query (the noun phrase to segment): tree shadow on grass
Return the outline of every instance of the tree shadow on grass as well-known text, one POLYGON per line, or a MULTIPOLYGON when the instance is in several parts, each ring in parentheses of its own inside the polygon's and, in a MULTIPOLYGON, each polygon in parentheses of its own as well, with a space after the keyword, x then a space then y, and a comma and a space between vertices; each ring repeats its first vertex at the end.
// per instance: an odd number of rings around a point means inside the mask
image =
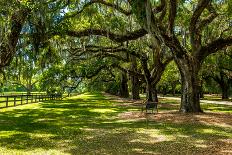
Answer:
MULTIPOLYGON (((33 107, 24 107, 11 110, 0 113, 0 146, 9 149, 15 149, 21 151, 34 150, 39 148, 44 150, 55 149, 71 154, 158 154, 185 154, 202 153, 216 146, 207 144, 211 141, 219 141, 232 138, 231 134, 226 133, 232 133, 232 129, 214 126, 210 126, 200 123, 194 124, 190 123, 163 122, 143 119, 137 120, 122 120, 118 118, 118 114, 129 111, 134 110, 134 107, 117 106, 117 104, 109 101, 103 96, 99 94, 95 95, 90 95, 85 99, 75 98, 67 99, 63 101, 47 101, 43 103, 37 104, 33 107), (201 146, 208 145, 205 147, 201 146)), ((227 145, 221 142, 220 145, 227 145)))

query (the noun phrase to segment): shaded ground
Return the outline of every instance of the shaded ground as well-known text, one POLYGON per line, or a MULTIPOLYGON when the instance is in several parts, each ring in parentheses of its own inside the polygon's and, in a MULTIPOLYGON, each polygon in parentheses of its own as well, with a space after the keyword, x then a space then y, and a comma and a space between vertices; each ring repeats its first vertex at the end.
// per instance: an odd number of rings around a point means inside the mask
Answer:
POLYGON ((154 115, 152 114, 146 115, 141 112, 141 101, 126 100, 105 94, 106 97, 100 94, 84 94, 79 96, 62 101, 47 102, 38 104, 32 104, 19 107, 4 109, 0 109, 0 154, 121 154, 184 154, 232 154, 232 107, 221 105, 214 106, 205 104, 203 107, 207 113, 195 115, 185 115, 177 113, 178 105, 178 101, 172 100, 162 99, 159 109, 159 113, 154 115))

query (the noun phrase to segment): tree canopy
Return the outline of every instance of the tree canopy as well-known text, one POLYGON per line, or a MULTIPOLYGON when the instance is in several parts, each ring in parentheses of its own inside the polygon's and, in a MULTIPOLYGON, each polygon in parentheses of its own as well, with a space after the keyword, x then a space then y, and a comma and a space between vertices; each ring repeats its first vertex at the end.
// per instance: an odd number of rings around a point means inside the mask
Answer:
POLYGON ((148 101, 158 101, 157 93, 181 93, 180 112, 202 112, 200 104, 200 94, 204 90, 210 79, 217 83, 221 87, 222 98, 228 98, 232 83, 231 55, 232 35, 232 13, 231 9, 232 4, 231 0, 191 0, 187 1, 167 0, 131 0, 127 1, 123 0, 43 0, 39 1, 33 0, 2 0, 0 4, 0 28, 0 59, 1 81, 3 87, 7 87, 10 83, 22 87, 30 93, 33 89, 50 92, 70 92, 74 90, 92 90, 105 91, 127 97, 132 92, 133 99, 139 99, 140 92, 146 92, 148 101))

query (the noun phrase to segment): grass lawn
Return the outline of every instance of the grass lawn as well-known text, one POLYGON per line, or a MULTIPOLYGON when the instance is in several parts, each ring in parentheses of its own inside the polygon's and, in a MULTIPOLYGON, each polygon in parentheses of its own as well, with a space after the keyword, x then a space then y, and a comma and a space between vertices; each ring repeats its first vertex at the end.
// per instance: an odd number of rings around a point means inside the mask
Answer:
POLYGON ((180 114, 177 112, 179 104, 178 101, 167 100, 163 99, 160 105, 159 113, 154 115, 152 114, 145 115, 141 110, 140 105, 141 101, 136 102, 105 94, 96 93, 94 94, 84 94, 66 99, 62 101, 50 101, 2 109, 0 109, 0 154, 15 154, 19 155, 32 154, 55 154, 84 154, 132 154, 130 155, 139 154, 184 154, 232 154, 232 106, 206 104, 202 105, 206 113, 200 114, 180 114))
POLYGON ((204 96, 204 100, 208 100, 217 101, 232 101, 231 96, 230 99, 222 99, 221 95, 214 95, 216 94, 212 95, 206 94, 204 96))

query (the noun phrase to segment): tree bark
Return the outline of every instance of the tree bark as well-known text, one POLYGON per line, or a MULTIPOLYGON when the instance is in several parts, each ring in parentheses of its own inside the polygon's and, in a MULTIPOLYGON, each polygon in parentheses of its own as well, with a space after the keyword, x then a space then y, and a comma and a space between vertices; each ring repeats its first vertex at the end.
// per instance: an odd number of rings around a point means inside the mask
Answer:
POLYGON ((203 83, 203 80, 200 80, 200 87, 199 94, 201 99, 205 98, 204 97, 203 83))
POLYGON ((158 96, 156 86, 153 86, 154 90, 153 91, 153 97, 155 102, 158 102, 158 96))
POLYGON ((124 98, 128 98, 129 96, 128 85, 127 81, 128 82, 127 74, 123 72, 122 71, 121 76, 120 91, 120 96, 124 98))
POLYGON ((229 99, 229 93, 230 83, 230 79, 228 79, 223 71, 222 72, 221 70, 219 75, 221 76, 213 76, 211 77, 215 80, 214 81, 218 83, 221 89, 222 93, 222 99, 229 99))
POLYGON ((140 59, 141 63, 143 69, 146 82, 146 97, 148 101, 153 101, 153 86, 150 72, 148 68, 148 64, 147 61, 148 59, 145 55, 140 59))
MULTIPOLYGON (((132 92, 132 98, 135 99, 140 99, 139 93, 140 89, 140 84, 138 76, 134 75, 131 76, 132 92)), ((134 72, 135 72, 139 71, 137 70, 137 66, 136 57, 135 56, 131 56, 132 63, 131 68, 134 72)))
POLYGON ((180 71, 181 76, 182 88, 181 104, 180 108, 180 112, 185 112, 183 113, 192 112, 203 112, 200 106, 200 105, 199 88, 200 90, 198 74, 200 69, 200 62, 199 62, 192 57, 187 55, 177 58, 176 56, 175 60, 180 71))
POLYGON ((225 83, 221 84, 220 85, 222 92, 222 99, 229 99, 229 85, 225 83))

